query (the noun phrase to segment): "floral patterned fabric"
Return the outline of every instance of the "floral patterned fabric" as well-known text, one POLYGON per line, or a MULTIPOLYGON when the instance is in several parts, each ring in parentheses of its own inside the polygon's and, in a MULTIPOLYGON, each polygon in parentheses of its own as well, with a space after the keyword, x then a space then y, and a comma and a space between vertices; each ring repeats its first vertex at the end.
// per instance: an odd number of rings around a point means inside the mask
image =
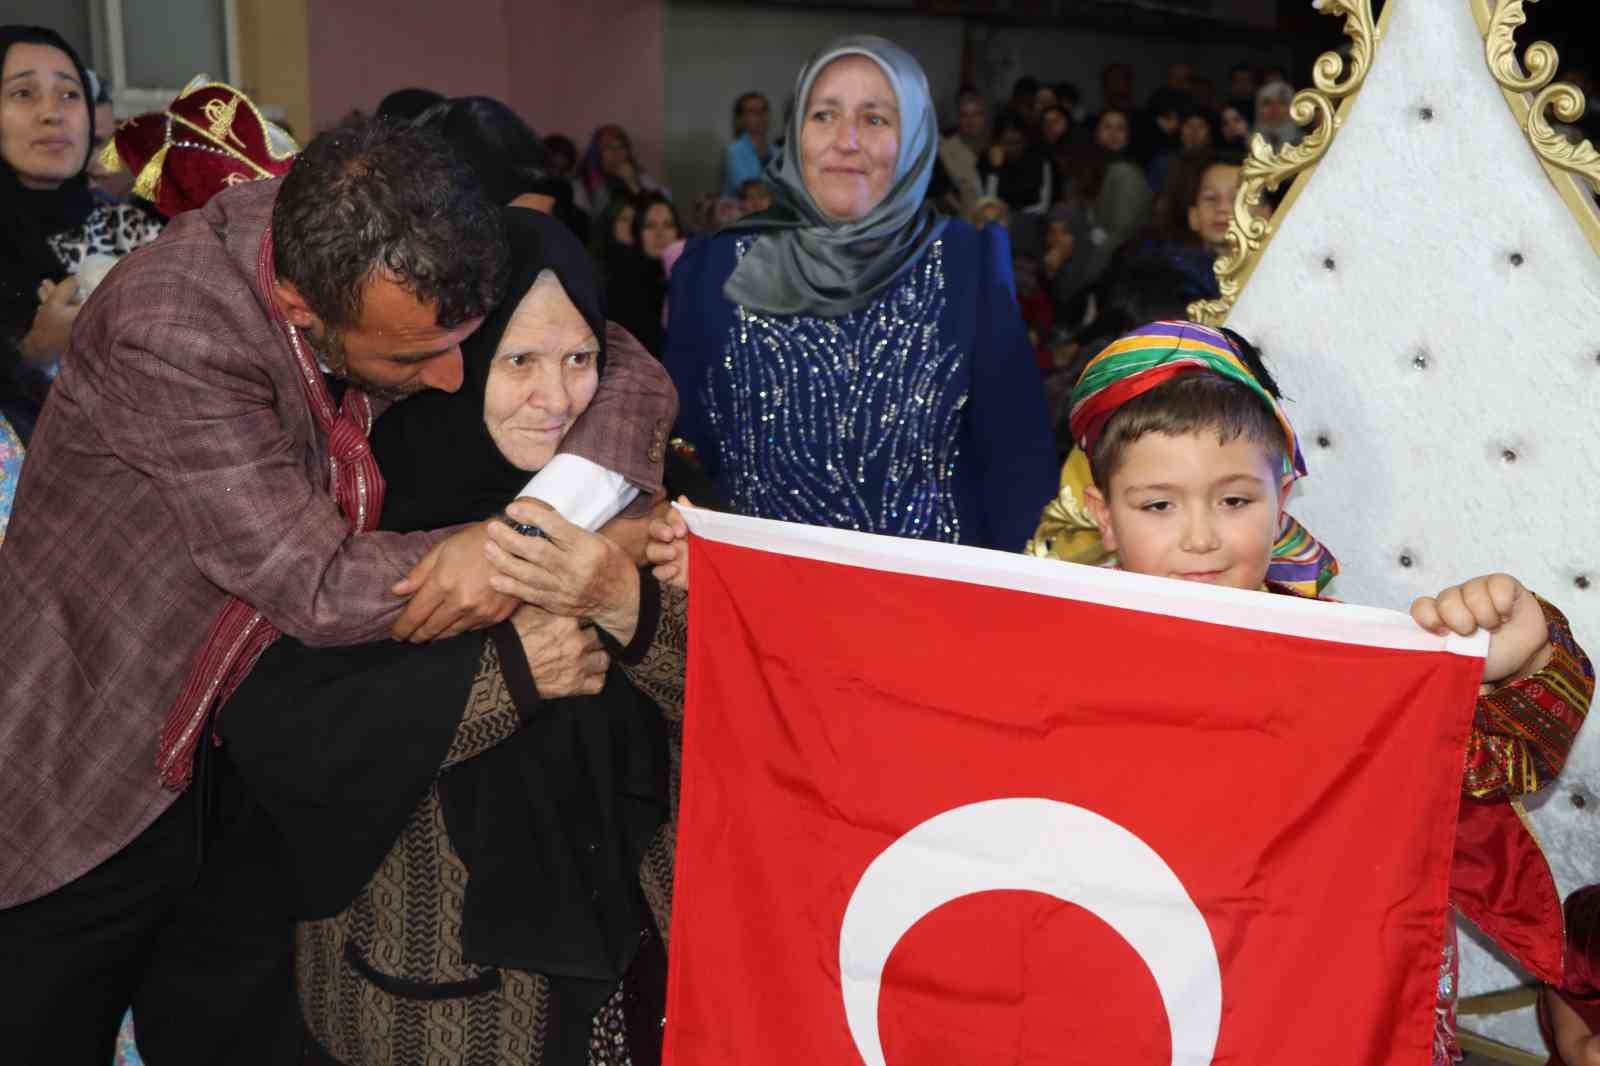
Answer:
POLYGON ((113 1066, 143 1066, 143 1061, 140 1056, 135 1045, 133 1020, 131 1010, 125 1016, 118 1036, 113 1066))
POLYGON ((24 453, 24 448, 19 438, 5 418, 0 415, 0 543, 4 542, 7 527, 21 470, 24 453))

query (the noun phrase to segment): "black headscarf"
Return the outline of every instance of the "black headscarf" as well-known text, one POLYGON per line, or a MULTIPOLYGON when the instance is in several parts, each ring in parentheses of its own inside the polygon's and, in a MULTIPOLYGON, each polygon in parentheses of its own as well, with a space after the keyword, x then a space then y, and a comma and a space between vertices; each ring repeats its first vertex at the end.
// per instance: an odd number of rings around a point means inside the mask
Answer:
POLYGON ((503 508, 531 476, 505 459, 488 432, 483 415, 488 376, 493 356, 515 310, 543 270, 552 270, 600 344, 599 371, 604 374, 606 319, 597 272, 585 249, 563 225, 548 216, 519 207, 502 210, 511 253, 506 296, 463 346, 464 383, 456 393, 430 391, 392 407, 378 422, 370 439, 387 487, 379 529, 401 532, 432 529, 488 517, 503 508))
MULTIPOLYGON (((538 972, 551 977, 557 1020, 544 1061, 573 1062, 588 1038, 588 1021, 627 970, 651 921, 638 884, 639 861, 667 811, 665 732, 660 714, 614 668, 600 696, 540 701, 530 692, 518 697, 527 722, 518 734, 440 774, 486 644, 480 632, 417 647, 387 641, 351 648, 311 649, 284 637, 266 652, 218 718, 228 753, 283 831, 298 918, 322 918, 342 911, 373 875, 428 789, 437 783, 450 840, 469 872, 463 915, 463 954, 470 963, 538 972)), ((530 476, 501 457, 483 422, 484 397, 492 357, 514 311, 544 269, 551 269, 603 345, 605 324, 594 267, 577 241, 559 222, 532 211, 510 207, 503 212, 512 255, 507 296, 464 346, 464 384, 457 393, 431 392, 398 404, 380 419, 371 440, 388 487, 379 529, 408 532, 478 519, 501 509, 530 476)), ((512 694, 528 679, 518 637, 506 622, 492 632, 512 694)))
MULTIPOLYGON (((13 45, 32 43, 57 48, 70 58, 84 91, 83 105, 89 117, 89 138, 79 172, 51 191, 24 187, 11 164, 0 156, 0 336, 11 341, 28 333, 38 306, 37 291, 41 281, 61 279, 66 272, 46 238, 81 226, 94 208, 86 171, 94 135, 88 73, 77 53, 57 32, 39 26, 0 25, 0 68, 13 45)), ((34 414, 47 386, 40 375, 26 371, 9 344, 0 349, 0 393, 26 402, 34 414)))
POLYGON ((549 152, 537 135, 518 114, 505 104, 491 97, 474 96, 448 99, 437 103, 415 119, 413 124, 436 131, 476 173, 491 201, 501 205, 508 204, 519 195, 533 191, 550 170, 549 152))

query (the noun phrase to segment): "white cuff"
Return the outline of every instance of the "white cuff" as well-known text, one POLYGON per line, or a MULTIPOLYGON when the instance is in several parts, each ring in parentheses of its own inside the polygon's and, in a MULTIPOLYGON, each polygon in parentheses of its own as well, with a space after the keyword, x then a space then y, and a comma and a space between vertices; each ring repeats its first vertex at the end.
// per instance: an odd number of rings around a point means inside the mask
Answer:
POLYGON ((568 521, 593 532, 622 511, 638 494, 638 490, 621 475, 579 456, 568 454, 557 454, 530 481, 518 495, 536 498, 550 505, 568 521))

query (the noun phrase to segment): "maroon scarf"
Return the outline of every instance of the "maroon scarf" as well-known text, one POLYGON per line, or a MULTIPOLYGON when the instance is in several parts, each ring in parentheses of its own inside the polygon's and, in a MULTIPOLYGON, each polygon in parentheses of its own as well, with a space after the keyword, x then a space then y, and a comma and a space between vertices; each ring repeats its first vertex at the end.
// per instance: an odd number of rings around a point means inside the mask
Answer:
MULTIPOLYGON (((254 607, 231 595, 212 627, 162 726, 155 765, 163 785, 171 790, 183 790, 191 781, 195 752, 213 707, 220 708, 239 686, 262 653, 281 632, 254 607)), ((384 483, 368 442, 373 420, 370 398, 358 388, 347 388, 337 412, 318 366, 303 349, 296 331, 283 318, 271 297, 276 278, 271 228, 263 238, 258 263, 258 284, 275 323, 284 329, 294 354, 309 406, 328 442, 330 482, 335 500, 356 533, 375 530, 382 507, 384 483)))

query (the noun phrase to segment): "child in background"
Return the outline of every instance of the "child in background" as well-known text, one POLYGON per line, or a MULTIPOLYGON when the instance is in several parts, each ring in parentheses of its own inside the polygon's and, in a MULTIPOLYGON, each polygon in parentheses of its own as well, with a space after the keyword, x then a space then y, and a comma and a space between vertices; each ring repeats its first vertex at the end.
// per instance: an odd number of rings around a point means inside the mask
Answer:
POLYGON ((1571 893, 1564 907, 1567 935, 1565 979, 1560 987, 1548 986, 1543 990, 1538 1006, 1540 1028, 1551 1054, 1547 1066, 1600 1066, 1600 885, 1591 885, 1571 893))
POLYGON ((741 217, 747 216, 769 210, 772 205, 771 190, 759 179, 749 179, 739 186, 739 209, 741 217))

